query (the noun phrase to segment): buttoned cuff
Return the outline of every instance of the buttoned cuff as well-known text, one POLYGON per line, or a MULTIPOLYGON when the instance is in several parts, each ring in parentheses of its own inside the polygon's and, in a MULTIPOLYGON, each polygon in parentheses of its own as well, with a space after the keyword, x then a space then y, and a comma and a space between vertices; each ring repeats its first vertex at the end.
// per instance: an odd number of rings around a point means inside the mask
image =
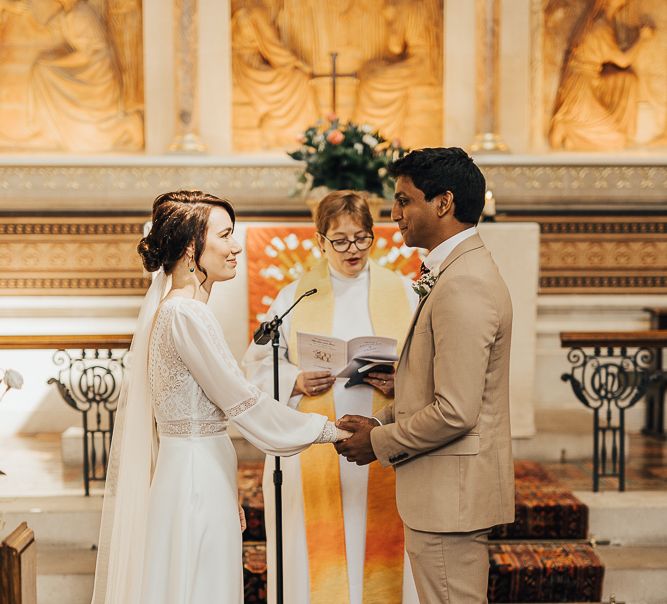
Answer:
POLYGON ((380 464, 384 467, 389 467, 401 462, 409 458, 409 453, 402 451, 396 451, 392 446, 391 431, 395 425, 391 424, 390 425, 380 426, 372 429, 370 433, 371 444, 374 452, 380 464))

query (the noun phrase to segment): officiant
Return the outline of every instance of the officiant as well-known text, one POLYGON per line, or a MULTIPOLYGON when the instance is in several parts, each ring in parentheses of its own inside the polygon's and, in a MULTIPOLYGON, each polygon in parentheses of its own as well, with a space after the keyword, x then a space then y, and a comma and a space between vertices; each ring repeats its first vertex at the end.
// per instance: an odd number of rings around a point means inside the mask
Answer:
MULTIPOLYGON (((416 604, 418 600, 404 550, 402 524, 396 509, 393 471, 374 464, 359 467, 338 456, 333 447, 313 447, 297 456, 283 459, 284 589, 285 601, 307 604, 381 602, 388 604, 416 604)), ((399 354, 417 299, 409 280, 369 260, 373 239, 373 220, 363 193, 336 190, 320 200, 316 213, 317 240, 323 259, 297 281, 281 289, 267 316, 280 315, 304 292, 315 287, 319 292, 296 307, 281 326, 280 375, 280 401, 300 410, 323 413, 333 419, 348 413, 371 416, 393 396, 393 374, 370 373, 363 384, 345 389, 346 378, 338 379, 326 372, 308 372, 300 369, 296 343, 298 332, 332 336, 346 341, 359 336, 383 336, 397 339, 399 354)), ((266 392, 273 393, 272 347, 251 344, 243 361, 249 379, 266 392)), ((267 456, 263 483, 267 544, 275 543, 274 489, 272 479, 274 459, 267 456)), ((275 550, 268 546, 268 603, 275 603, 275 550)))

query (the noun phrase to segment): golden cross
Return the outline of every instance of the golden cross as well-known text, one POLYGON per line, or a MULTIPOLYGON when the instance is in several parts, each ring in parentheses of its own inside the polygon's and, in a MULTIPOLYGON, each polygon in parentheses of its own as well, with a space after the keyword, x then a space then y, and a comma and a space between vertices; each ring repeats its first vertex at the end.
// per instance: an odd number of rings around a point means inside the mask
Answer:
POLYGON ((337 107, 337 88, 336 83, 338 78, 347 77, 355 77, 357 76, 356 72, 346 73, 338 73, 336 65, 338 54, 337 52, 330 52, 332 68, 331 73, 313 74, 313 77, 332 77, 332 109, 333 113, 336 113, 337 107))

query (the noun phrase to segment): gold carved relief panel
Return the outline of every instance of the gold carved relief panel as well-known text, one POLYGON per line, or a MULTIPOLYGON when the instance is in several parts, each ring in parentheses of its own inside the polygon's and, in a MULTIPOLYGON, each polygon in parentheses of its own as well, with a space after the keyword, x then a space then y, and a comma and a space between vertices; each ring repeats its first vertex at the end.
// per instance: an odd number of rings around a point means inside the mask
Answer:
POLYGON ((540 294, 560 294, 667 293, 667 217, 663 215, 629 216, 537 216, 508 217, 510 221, 521 220, 540 223, 540 294))
POLYGON ((232 0, 233 141, 235 149, 241 151, 292 147, 298 133, 335 108, 341 118, 371 125, 389 139, 398 138, 407 148, 441 144, 443 103, 443 0, 328 0, 232 0), (332 53, 336 53, 334 79, 332 53))
POLYGON ((145 276, 136 249, 143 232, 143 225, 149 217, 3 217, 0 221, 0 293, 12 295, 127 295, 144 293, 150 282, 145 276))
POLYGON ((33 151, 60 151, 82 153, 142 150, 144 145, 143 126, 144 95, 143 84, 142 0, 0 0, 0 152, 33 151))
POLYGON ((536 50, 533 74, 536 95, 535 110, 541 117, 534 126, 539 133, 537 142, 556 150, 577 151, 615 151, 637 148, 664 150, 667 146, 667 3, 661 0, 536 0, 534 13, 536 50))
MULTIPOLYGON (((143 233, 143 225, 150 216, 33 217, 0 216, 0 295, 126 295, 143 294, 150 283, 143 271, 136 247, 143 233)), ((572 294, 667 293, 667 217, 663 215, 626 216, 550 216, 524 214, 520 216, 499 216, 498 220, 539 222, 541 228, 540 245, 540 294, 572 294)))

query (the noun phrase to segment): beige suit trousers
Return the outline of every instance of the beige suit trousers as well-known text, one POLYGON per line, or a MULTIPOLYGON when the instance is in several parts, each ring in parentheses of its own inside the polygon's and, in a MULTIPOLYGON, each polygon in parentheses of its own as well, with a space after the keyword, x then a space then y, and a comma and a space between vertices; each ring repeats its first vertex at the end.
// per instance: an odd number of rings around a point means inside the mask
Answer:
POLYGON ((438 533, 417 531, 405 526, 405 545, 411 564, 420 604, 487 604, 487 594, 489 565, 488 550, 488 529, 465 533, 438 533))

